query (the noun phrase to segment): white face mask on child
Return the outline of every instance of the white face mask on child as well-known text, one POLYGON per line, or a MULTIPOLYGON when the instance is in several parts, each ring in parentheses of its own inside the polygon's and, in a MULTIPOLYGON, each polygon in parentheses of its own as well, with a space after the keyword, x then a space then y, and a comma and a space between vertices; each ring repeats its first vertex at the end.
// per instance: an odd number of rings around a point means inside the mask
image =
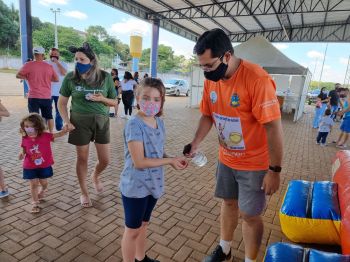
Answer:
POLYGON ((26 133, 28 136, 35 135, 36 133, 36 131, 34 127, 25 127, 24 129, 26 133))

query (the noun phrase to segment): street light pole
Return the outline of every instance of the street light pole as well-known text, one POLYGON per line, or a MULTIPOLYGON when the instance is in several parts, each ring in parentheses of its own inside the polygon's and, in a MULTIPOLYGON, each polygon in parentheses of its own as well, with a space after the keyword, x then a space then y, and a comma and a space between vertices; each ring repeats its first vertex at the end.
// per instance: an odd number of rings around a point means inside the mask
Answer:
POLYGON ((57 27, 57 20, 56 16, 58 12, 59 13, 61 11, 60 8, 55 9, 51 8, 49 9, 54 13, 55 21, 55 48, 59 49, 58 48, 58 42, 57 27))

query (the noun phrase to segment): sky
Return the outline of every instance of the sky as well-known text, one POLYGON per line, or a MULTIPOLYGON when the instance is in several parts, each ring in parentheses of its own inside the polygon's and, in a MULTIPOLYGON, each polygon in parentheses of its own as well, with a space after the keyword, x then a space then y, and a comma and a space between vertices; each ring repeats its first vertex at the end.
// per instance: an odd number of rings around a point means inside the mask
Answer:
MULTIPOLYGON (((84 31, 91 25, 100 25, 104 27, 110 35, 115 36, 123 42, 129 44, 130 35, 136 33, 143 35, 143 49, 151 47, 151 24, 113 8, 95 0, 31 0, 32 4, 32 15, 40 18, 41 21, 54 23, 54 15, 49 8, 60 8, 61 12, 57 16, 57 24, 59 25, 72 27, 78 30, 84 31)), ((305 67, 308 67, 313 76, 312 80, 318 81, 320 78, 326 43, 273 43, 278 49, 290 58, 305 67)), ((335 82, 344 83, 344 79, 349 56, 350 56, 350 43, 329 43, 323 68, 322 81, 335 82)), ((183 55, 188 58, 192 55, 193 47, 195 43, 182 37, 160 28, 159 43, 172 47, 176 55, 183 55)), ((3 0, 8 6, 13 3, 18 10, 18 0, 3 0)))

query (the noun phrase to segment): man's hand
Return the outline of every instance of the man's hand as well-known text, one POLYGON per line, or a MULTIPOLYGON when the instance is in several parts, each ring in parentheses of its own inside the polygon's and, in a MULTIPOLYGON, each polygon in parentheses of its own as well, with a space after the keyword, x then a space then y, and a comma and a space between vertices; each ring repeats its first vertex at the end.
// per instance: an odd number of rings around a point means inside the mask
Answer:
POLYGON ((262 188, 260 189, 264 190, 266 195, 271 195, 275 193, 279 188, 280 182, 280 173, 274 172, 272 170, 268 170, 268 171, 263 180, 262 188))
POLYGON ((56 57, 52 57, 51 60, 53 62, 57 64, 58 63, 58 59, 56 57))
POLYGON ((184 146, 183 152, 184 156, 191 158, 194 157, 194 156, 198 149, 198 145, 196 143, 192 142, 191 143, 184 146))

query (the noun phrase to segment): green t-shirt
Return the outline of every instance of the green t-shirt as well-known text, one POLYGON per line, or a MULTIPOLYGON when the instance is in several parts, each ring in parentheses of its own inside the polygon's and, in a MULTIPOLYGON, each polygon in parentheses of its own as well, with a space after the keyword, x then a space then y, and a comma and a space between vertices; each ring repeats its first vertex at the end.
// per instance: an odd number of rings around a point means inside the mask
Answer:
POLYGON ((105 78, 100 87, 90 87, 84 82, 77 84, 72 80, 73 72, 67 74, 64 79, 60 90, 60 94, 65 97, 72 97, 71 104, 71 111, 78 113, 88 113, 108 115, 109 113, 109 107, 101 102, 96 102, 85 99, 87 94, 101 93, 105 98, 115 99, 117 95, 112 78, 108 73, 103 71, 103 74, 105 78))

